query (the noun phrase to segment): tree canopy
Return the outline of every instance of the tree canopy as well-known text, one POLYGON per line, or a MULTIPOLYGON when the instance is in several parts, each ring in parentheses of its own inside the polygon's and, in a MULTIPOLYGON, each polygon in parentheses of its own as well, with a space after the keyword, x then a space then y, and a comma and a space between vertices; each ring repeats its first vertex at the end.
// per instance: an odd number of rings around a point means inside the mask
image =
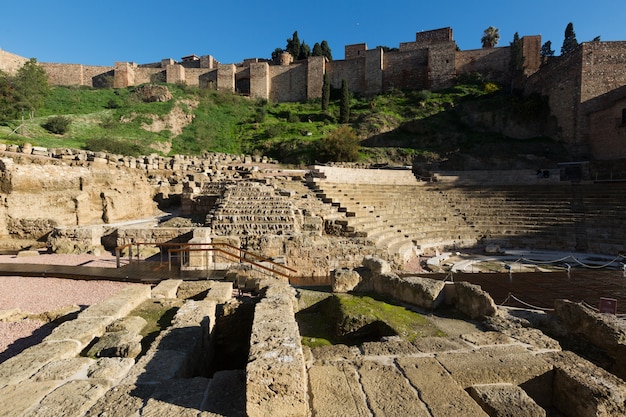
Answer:
POLYGON ((291 37, 286 40, 286 49, 276 48, 272 53, 272 60, 276 61, 282 52, 288 52, 293 56, 294 60, 299 60, 308 58, 310 56, 325 56, 329 61, 332 60, 332 53, 327 41, 325 40, 321 41, 321 43, 315 43, 312 50, 310 46, 303 41, 300 41, 299 36, 296 30, 291 37))
POLYGON ((38 63, 36 59, 32 58, 23 64, 14 77, 0 71, 0 119, 6 120, 15 119, 22 112, 27 112, 32 120, 36 110, 42 106, 45 99, 50 94, 50 89, 46 72, 38 63))
POLYGON ((553 57, 555 53, 551 46, 551 41, 549 40, 542 45, 541 49, 540 54, 542 58, 542 62, 545 63, 549 57, 553 57))
POLYGON ((524 61, 523 48, 521 40, 519 36, 518 32, 515 32, 513 40, 510 44, 510 51, 511 55, 510 68, 513 73, 518 73, 524 71, 524 61))
POLYGON ((483 35, 481 39, 482 47, 485 48, 491 48, 495 47, 498 43, 500 38, 499 29, 492 26, 489 26, 486 30, 485 28, 483 35))
POLYGON ((561 54, 563 55, 571 52, 578 46, 578 42, 574 31, 573 22, 569 22, 565 30, 564 39, 563 44, 561 48, 561 54))

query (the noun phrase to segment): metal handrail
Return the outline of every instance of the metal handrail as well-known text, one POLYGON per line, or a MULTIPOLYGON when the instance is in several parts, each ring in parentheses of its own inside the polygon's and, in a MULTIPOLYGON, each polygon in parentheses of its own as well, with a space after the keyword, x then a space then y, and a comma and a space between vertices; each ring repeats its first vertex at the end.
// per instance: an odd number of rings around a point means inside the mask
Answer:
MULTIPOLYGON (((227 255, 242 262, 252 265, 280 276, 288 278, 290 277, 289 273, 276 270, 276 268, 282 269, 296 274, 299 271, 284 265, 280 264, 256 254, 227 243, 218 242, 212 243, 166 243, 144 242, 134 242, 116 247, 116 266, 120 269, 120 262, 121 252, 123 249, 130 248, 128 257, 129 259, 129 264, 132 263, 133 254, 132 247, 137 246, 137 257, 139 261, 139 246, 144 245, 163 247, 175 247, 167 250, 169 267, 171 271, 171 253, 182 254, 192 252, 216 252, 227 255), (239 255, 227 251, 216 247, 217 246, 229 248, 238 251, 239 255), (273 266, 270 268, 258 262, 268 263, 273 266), (247 258, 247 256, 256 259, 256 262, 247 258), (194 246, 202 246, 195 250, 194 246)), ((161 262, 163 262, 163 252, 160 250, 161 262)), ((181 259, 181 268, 182 266, 182 257, 181 259)))

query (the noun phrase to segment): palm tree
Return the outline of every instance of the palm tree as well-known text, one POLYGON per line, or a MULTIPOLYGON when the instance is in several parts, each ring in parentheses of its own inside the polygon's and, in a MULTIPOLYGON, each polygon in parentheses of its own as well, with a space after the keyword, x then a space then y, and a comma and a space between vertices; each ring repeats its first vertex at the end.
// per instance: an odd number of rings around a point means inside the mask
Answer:
POLYGON ((499 30, 492 26, 491 26, 484 30, 484 33, 481 39, 483 49, 484 48, 491 48, 495 47, 498 43, 500 38, 499 30))

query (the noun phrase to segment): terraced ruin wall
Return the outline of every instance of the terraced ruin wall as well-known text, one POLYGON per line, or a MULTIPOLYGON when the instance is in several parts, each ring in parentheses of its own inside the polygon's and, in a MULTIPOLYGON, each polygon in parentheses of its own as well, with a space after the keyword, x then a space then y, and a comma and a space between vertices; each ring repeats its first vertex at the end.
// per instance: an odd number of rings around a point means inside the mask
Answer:
POLYGON ((66 226, 111 223, 137 219, 137 216, 147 218, 157 214, 157 207, 154 201, 155 189, 149 185, 146 177, 136 170, 112 169, 106 166, 72 167, 65 165, 42 164, 40 160, 33 159, 30 164, 16 164, 12 159, 6 158, 0 162, 0 193, 2 197, 0 208, 0 236, 39 240, 51 231, 54 226, 66 226))

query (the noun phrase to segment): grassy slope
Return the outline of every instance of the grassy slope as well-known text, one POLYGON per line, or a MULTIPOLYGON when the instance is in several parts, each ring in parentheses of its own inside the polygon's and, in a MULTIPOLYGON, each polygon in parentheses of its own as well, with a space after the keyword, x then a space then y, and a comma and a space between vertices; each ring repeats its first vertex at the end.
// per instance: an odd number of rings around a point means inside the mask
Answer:
MULTIPOLYGON (((28 142, 45 147, 67 147, 108 151, 129 154, 147 154, 163 147, 149 147, 156 142, 171 144, 171 153, 192 154, 215 152, 265 154, 287 163, 306 164, 316 160, 315 143, 338 127, 338 102, 332 102, 328 113, 321 112, 319 100, 303 103, 271 103, 256 101, 230 94, 169 85, 174 100, 164 103, 143 103, 134 96, 134 89, 97 89, 56 87, 33 121, 25 121, 25 136, 9 133, 21 123, 16 121, 0 128, 0 140, 10 143, 28 142), (162 116, 168 114, 177 103, 190 98, 200 103, 193 113, 195 120, 176 137, 167 129, 153 134, 141 128, 142 124, 150 124, 152 115, 162 116), (40 126, 53 115, 65 115, 72 120, 69 132, 61 136, 51 134, 40 126)), ((458 153, 500 152, 499 148, 530 148, 532 154, 535 143, 539 152, 545 152, 545 139, 524 142, 512 141, 499 135, 475 132, 462 122, 459 110, 465 102, 472 101, 474 108, 488 110, 510 105, 510 98, 496 94, 487 94, 482 86, 462 85, 437 94, 425 91, 405 92, 396 91, 369 99, 351 99, 351 124, 362 140, 361 157, 376 162, 410 163, 415 157, 427 160, 445 160, 458 153)), ((556 147, 554 153, 562 151, 556 147)))

